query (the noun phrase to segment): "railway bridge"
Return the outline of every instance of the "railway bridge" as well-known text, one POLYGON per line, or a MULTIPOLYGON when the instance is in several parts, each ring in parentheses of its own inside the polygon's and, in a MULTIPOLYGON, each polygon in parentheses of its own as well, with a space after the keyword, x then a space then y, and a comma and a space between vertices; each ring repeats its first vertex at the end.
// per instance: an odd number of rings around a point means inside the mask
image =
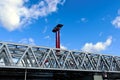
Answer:
POLYGON ((89 52, 75 51, 64 50, 56 48, 52 48, 39 46, 35 46, 19 44, 6 42, 0 42, 0 80, 120 80, 120 57, 116 56, 107 55, 90 53, 89 52))

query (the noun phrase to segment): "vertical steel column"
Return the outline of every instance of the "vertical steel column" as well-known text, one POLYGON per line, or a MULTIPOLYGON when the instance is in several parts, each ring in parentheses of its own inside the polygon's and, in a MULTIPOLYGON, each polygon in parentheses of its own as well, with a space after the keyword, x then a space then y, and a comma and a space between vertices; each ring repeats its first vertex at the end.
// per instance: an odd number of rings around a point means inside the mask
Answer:
POLYGON ((56 34, 56 48, 60 48, 60 29, 61 29, 63 25, 62 24, 58 24, 52 31, 53 32, 56 34))
POLYGON ((27 80, 27 69, 25 69, 25 73, 24 80, 27 80))
POLYGON ((56 48, 60 48, 60 32, 59 29, 56 33, 56 48))
POLYGON ((56 49, 58 46, 58 32, 56 32, 56 49))

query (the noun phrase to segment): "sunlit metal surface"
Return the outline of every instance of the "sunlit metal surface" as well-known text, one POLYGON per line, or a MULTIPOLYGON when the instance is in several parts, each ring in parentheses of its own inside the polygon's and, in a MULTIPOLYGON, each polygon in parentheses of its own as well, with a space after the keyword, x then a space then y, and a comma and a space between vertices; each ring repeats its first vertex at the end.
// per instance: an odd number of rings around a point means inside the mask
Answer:
POLYGON ((3 67, 14 68, 21 68, 36 69, 59 70, 80 71, 85 71, 102 72, 111 72, 120 73, 120 57, 114 56, 105 55, 99 54, 90 53, 86 52, 72 51, 64 50, 60 49, 52 48, 37 46, 26 45, 13 43, 1 42, 0 43, 0 67, 5 68, 3 67), (57 51, 59 50, 59 52, 57 51))

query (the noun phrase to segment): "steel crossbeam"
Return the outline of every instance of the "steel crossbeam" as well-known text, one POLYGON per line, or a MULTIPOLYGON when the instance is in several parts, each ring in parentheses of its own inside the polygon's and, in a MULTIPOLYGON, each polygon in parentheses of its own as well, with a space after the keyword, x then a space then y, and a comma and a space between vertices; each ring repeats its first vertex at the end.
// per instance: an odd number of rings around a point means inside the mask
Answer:
POLYGON ((120 73, 120 57, 116 56, 111 56, 107 55, 97 54, 86 52, 73 51, 65 50, 53 48, 43 47, 39 46, 35 46, 19 44, 14 43, 0 42, 0 67, 13 67, 18 68, 16 67, 22 68, 26 68, 43 69, 48 69, 65 70, 82 71, 88 71, 105 72, 103 71, 110 72, 116 72, 120 73), (58 51, 59 50, 59 53, 58 51))

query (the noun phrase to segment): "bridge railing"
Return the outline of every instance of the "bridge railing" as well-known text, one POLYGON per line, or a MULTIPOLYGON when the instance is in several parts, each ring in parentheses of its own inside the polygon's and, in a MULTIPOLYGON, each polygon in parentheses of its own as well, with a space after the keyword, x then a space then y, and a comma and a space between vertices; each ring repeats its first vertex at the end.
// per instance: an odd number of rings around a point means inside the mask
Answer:
POLYGON ((60 49, 52 48, 37 46, 26 45, 13 43, 1 42, 0 43, 0 67, 7 67, 5 66, 13 67, 18 68, 16 67, 27 68, 25 67, 29 68, 46 69, 50 69, 65 70, 69 70, 86 71, 96 71, 100 72, 104 71, 111 72, 120 72, 120 57, 114 56, 104 55, 100 54, 88 53, 89 52, 74 51, 64 50, 60 49))

